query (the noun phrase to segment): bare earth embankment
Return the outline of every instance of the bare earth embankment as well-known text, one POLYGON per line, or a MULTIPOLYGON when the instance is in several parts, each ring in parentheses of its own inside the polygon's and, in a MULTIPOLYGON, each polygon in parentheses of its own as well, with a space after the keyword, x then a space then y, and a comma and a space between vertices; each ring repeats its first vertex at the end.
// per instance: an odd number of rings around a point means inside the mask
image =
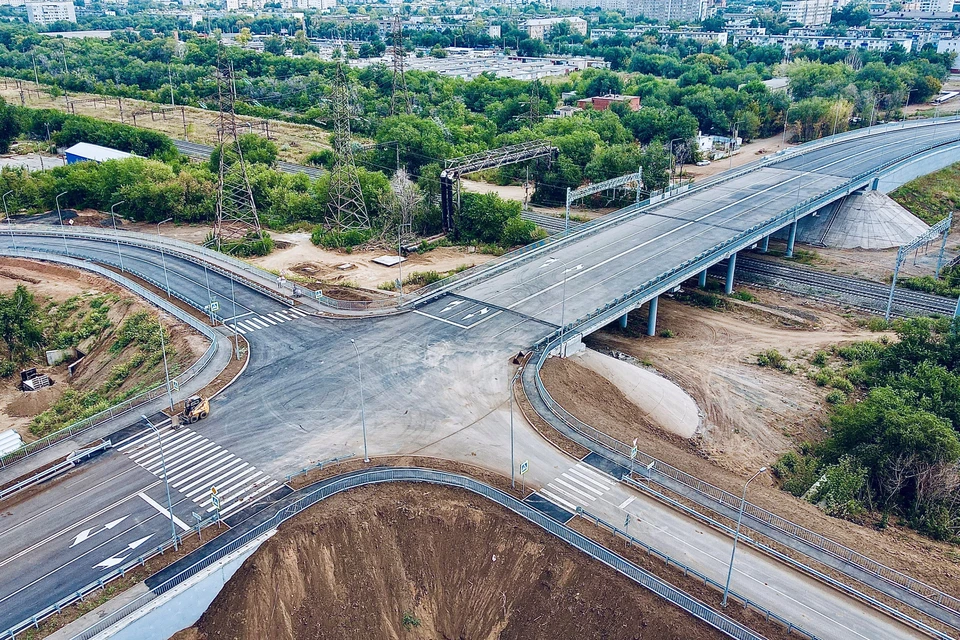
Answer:
POLYGON ((195 627, 176 635, 177 640, 206 640, 362 638, 372 640, 406 638, 532 639, 537 638, 673 639, 697 640, 722 636, 613 571, 571 548, 525 520, 477 496, 455 489, 404 484, 361 488, 335 496, 291 520, 243 564, 195 627))

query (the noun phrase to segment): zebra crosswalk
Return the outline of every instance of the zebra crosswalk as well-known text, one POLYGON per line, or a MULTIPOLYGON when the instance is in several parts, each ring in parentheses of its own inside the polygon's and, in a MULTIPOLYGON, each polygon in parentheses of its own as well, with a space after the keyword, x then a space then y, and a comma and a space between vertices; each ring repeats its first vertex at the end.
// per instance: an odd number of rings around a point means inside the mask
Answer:
POLYGON ((212 503, 211 488, 216 487, 220 503, 220 514, 223 518, 236 509, 265 494, 278 483, 263 472, 202 435, 186 427, 175 430, 168 427, 159 430, 160 441, 154 431, 141 432, 119 443, 116 449, 123 453, 138 465, 162 479, 165 465, 168 484, 209 514, 216 510, 212 503))
POLYGON ((242 335, 288 322, 309 315, 295 308, 264 314, 251 313, 226 320, 226 324, 242 335))
POLYGON ((596 501, 612 489, 618 483, 615 478, 584 463, 580 462, 566 471, 542 488, 538 492, 552 502, 574 512, 578 506, 589 509, 596 501))

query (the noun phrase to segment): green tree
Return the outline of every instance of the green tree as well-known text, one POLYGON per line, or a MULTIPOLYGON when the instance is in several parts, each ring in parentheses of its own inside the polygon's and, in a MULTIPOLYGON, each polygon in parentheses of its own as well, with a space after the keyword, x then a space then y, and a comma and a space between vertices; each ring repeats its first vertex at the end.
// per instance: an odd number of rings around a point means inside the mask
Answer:
POLYGON ((31 358, 42 345, 43 335, 38 319, 40 308, 33 295, 26 287, 18 284, 13 293, 9 295, 0 295, 0 336, 5 344, 9 358, 13 363, 22 364, 28 362, 31 358))

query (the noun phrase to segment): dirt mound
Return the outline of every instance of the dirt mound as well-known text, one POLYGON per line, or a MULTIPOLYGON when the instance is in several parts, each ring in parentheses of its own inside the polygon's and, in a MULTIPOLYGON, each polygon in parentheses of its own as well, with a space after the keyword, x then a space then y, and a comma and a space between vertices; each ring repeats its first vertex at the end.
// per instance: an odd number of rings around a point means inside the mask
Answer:
POLYGON ((455 489, 404 484, 362 488, 336 496, 289 522, 245 562, 197 624, 174 638, 218 639, 411 638, 489 639, 572 637, 621 639, 704 639, 722 636, 606 567, 595 562, 526 521, 474 495, 455 489))
POLYGON ((56 385, 33 392, 22 392, 4 408, 6 414, 12 417, 32 417, 51 407, 57 400, 65 389, 65 385, 55 384, 56 385))

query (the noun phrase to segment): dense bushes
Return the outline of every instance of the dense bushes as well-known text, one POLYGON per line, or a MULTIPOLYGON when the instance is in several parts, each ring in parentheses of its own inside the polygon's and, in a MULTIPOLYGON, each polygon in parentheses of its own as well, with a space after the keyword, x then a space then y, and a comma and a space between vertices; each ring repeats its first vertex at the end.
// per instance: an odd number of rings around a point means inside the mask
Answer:
MULTIPOLYGON (((839 369, 831 369, 825 361, 821 371, 842 397, 836 397, 828 437, 822 443, 805 448, 801 454, 787 453, 773 467, 786 489, 799 496, 813 489, 810 498, 835 516, 854 517, 866 510, 900 514, 910 525, 937 539, 960 540, 960 337, 960 320, 936 319, 911 319, 896 323, 897 342, 863 342, 834 350, 840 360, 839 369), (845 402, 848 391, 861 393, 856 402, 845 402)), ((827 358, 818 353, 813 357, 822 362, 827 358)))

